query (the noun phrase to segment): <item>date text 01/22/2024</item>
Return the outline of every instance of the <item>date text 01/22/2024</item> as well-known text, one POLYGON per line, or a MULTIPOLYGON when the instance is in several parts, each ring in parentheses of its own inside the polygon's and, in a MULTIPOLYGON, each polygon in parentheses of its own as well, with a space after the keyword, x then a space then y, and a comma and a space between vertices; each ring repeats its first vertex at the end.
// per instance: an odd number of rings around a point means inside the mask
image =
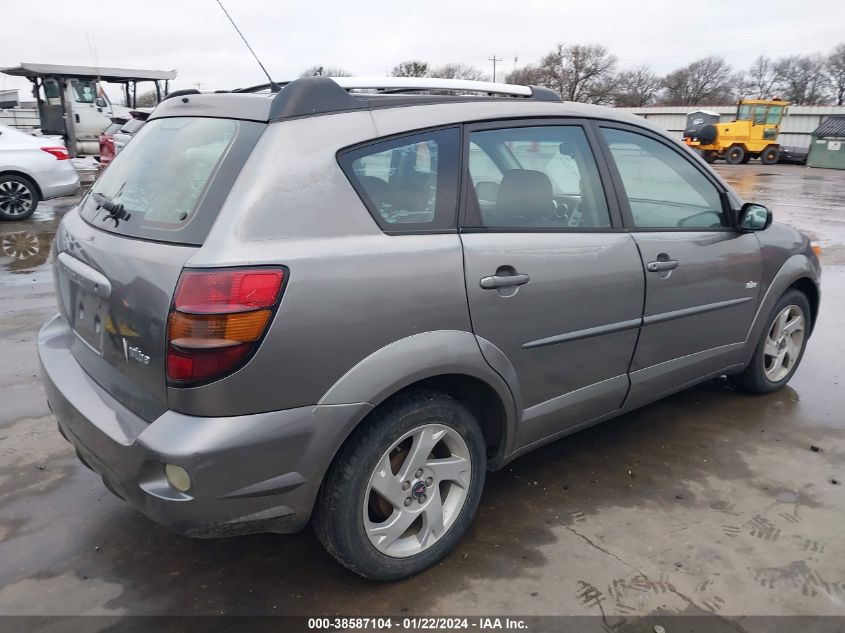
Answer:
POLYGON ((344 630, 355 629, 378 630, 389 630, 394 629, 411 631, 426 630, 468 630, 472 629, 485 630, 527 630, 527 625, 523 619, 504 617, 450 618, 438 617, 410 617, 400 619, 355 617, 357 618, 308 618, 308 630, 344 630))

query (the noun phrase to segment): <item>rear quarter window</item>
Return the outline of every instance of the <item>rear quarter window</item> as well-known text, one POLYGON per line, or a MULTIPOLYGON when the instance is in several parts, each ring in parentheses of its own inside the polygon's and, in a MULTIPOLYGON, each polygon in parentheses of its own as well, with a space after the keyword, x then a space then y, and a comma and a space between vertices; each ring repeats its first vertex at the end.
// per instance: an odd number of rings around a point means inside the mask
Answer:
POLYGON ((114 159, 81 202, 80 213, 85 220, 102 230, 138 238, 185 244, 202 244, 240 170, 266 125, 257 122, 197 117, 160 118, 145 123, 134 138, 114 159), (103 196, 113 203, 122 205, 129 218, 115 220, 98 202, 103 196))
POLYGON ((374 143, 340 152, 339 164, 380 228, 390 234, 446 231, 455 229, 458 195, 460 133, 457 127, 408 135, 374 143))

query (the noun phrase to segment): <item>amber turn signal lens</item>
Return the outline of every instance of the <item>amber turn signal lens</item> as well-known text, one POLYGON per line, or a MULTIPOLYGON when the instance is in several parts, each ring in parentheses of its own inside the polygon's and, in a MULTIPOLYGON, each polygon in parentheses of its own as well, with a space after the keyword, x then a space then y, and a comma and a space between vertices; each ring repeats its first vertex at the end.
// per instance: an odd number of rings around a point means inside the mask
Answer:
POLYGON ((813 251, 816 255, 817 257, 821 257, 823 249, 822 249, 821 245, 817 242, 811 242, 810 245, 813 251))
POLYGON ((208 348, 223 347, 256 340, 262 336, 272 311, 265 309, 239 313, 212 315, 198 315, 172 312, 169 318, 169 339, 172 344, 184 348, 208 348))

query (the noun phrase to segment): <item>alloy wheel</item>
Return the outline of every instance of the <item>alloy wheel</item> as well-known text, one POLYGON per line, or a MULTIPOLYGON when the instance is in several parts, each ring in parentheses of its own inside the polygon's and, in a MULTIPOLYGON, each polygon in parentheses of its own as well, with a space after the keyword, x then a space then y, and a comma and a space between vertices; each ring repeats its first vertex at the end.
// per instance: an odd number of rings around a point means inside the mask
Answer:
POLYGON ((365 494, 363 513, 364 527, 371 544, 380 552, 390 557, 401 558, 412 556, 428 549, 448 531, 459 515, 467 498, 471 482, 471 457, 466 442, 455 429, 441 424, 427 424, 406 433, 383 454, 370 477, 365 494))
POLYGON ((33 191, 25 184, 16 180, 8 180, 4 182, 0 182, 0 211, 12 216, 23 215, 30 211, 34 201, 33 191))
POLYGON ((784 379, 792 370, 798 360, 803 346, 805 334, 805 319, 802 310, 796 305, 789 305, 782 310, 773 321, 765 341, 764 352, 764 370, 767 378, 773 382, 778 382, 784 379))

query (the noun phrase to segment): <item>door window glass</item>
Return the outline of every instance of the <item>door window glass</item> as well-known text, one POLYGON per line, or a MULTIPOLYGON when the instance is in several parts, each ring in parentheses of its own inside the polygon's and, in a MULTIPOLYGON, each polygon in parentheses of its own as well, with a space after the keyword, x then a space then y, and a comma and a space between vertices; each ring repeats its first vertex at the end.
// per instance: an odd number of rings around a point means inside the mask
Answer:
POLYGON ((74 98, 77 103, 94 104, 96 97, 96 90, 93 82, 85 81, 81 81, 73 80, 72 84, 74 91, 74 98))
POLYGON ((780 123, 780 121, 783 109, 783 106, 769 106, 767 118, 767 123, 776 125, 780 123))
POLYGON ((61 97, 59 83, 54 79, 45 79, 43 83, 43 87, 46 99, 49 105, 60 105, 61 101, 61 97))
POLYGON ((633 218, 634 225, 639 228, 712 228, 729 226, 723 210, 719 191, 691 162, 665 144, 637 133, 608 128, 601 128, 623 182, 633 218))
POLYGON ((474 194, 468 204, 467 225, 481 227, 564 229, 608 228, 611 224, 607 205, 595 161, 583 130, 576 126, 543 126, 501 129, 473 132, 470 137, 469 168, 474 194))
POLYGON ((351 151, 341 156, 341 166, 356 187, 374 218, 381 228, 392 231, 432 230, 453 228, 457 209, 457 194, 459 143, 459 129, 453 128, 390 140, 351 151))
POLYGON ((766 106, 759 105, 754 107, 754 113, 753 124, 755 125, 764 124, 766 121, 766 106))

